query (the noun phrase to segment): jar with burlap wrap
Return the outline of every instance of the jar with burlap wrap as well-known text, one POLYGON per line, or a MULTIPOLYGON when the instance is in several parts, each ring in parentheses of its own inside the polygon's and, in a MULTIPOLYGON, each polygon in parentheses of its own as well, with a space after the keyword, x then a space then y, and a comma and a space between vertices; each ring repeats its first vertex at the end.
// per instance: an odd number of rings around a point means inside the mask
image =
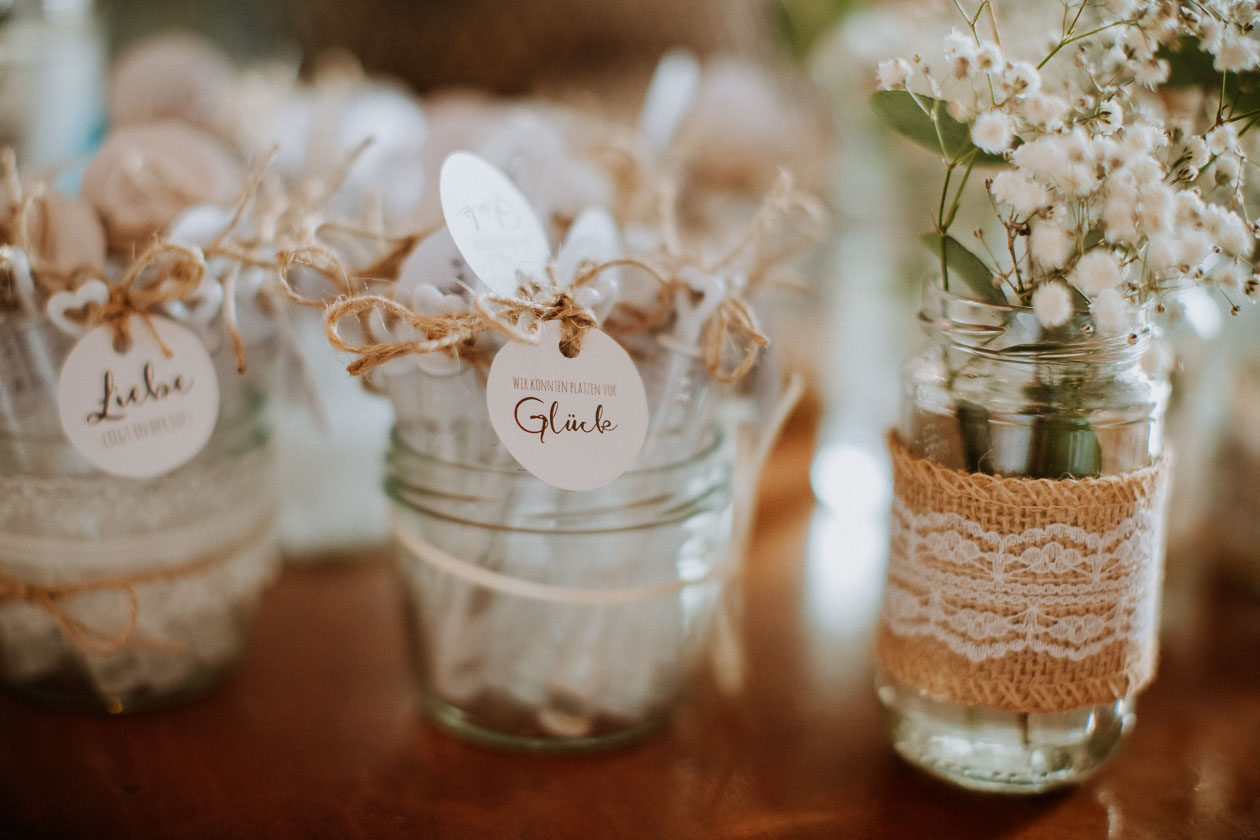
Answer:
POLYGON ((1003 792, 1037 792, 1080 780, 1109 759, 1134 721, 1134 697, 1154 678, 1170 460, 1161 445, 1168 384, 1146 363, 1154 336, 1142 311, 1128 334, 1097 336, 1086 314, 1059 328, 1044 329, 1030 309, 969 301, 930 287, 921 316, 931 341, 904 369, 902 423, 889 437, 894 481, 889 567, 876 643, 880 697, 888 712, 895 747, 902 756, 932 773, 964 787, 1003 792))

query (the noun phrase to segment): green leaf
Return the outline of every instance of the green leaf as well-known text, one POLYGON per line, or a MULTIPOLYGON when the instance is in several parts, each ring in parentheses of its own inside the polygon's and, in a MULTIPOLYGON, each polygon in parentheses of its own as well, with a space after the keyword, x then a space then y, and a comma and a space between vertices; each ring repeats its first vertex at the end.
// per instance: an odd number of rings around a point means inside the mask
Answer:
POLYGON ((1060 415, 1042 414, 1033 417, 1030 432, 1028 459, 1025 472, 1028 477, 1054 479, 1096 477, 1101 474, 1101 447, 1097 436, 1084 418, 1060 415))
POLYGON ((921 236, 921 241, 938 256, 944 246, 946 266, 951 276, 961 279, 981 301, 998 304, 1003 304, 1007 302, 1005 295, 999 287, 993 285, 992 279, 995 274, 984 262, 951 236, 947 235, 943 237, 936 233, 926 233, 921 236))
POLYGON ((974 152, 976 165, 1007 163, 1002 156, 982 151, 971 142, 969 127, 948 115, 944 102, 929 97, 913 95, 907 91, 878 91, 870 99, 871 107, 884 125, 931 151, 942 153, 949 159, 957 161, 974 152), (926 111, 935 114, 935 121, 926 111))
POLYGON ((958 419, 964 459, 968 472, 993 474, 993 447, 988 412, 983 407, 967 401, 958 401, 955 407, 955 412, 958 419))

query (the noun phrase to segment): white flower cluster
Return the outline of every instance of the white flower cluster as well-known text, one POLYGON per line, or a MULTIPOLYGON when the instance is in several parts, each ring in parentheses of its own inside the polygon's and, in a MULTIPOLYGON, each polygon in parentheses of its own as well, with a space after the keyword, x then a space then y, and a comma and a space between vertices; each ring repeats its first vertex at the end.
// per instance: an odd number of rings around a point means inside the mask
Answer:
MULTIPOLYGON (((1241 293, 1254 299, 1260 291, 1260 278, 1252 274, 1251 257, 1256 248, 1256 229, 1240 211, 1246 159, 1236 124, 1225 107, 1215 108, 1205 131, 1165 118, 1163 109, 1145 87, 1166 81, 1170 70, 1158 47, 1192 35, 1214 56, 1219 70, 1254 69, 1260 60, 1252 25, 1260 21, 1260 2, 1143 3, 1113 0, 1100 7, 1085 0, 1067 12, 1105 15, 1095 20, 1078 13, 1039 65, 1005 56, 997 41, 984 38, 970 19, 971 32, 955 29, 944 39, 945 72, 919 59, 882 62, 878 76, 884 90, 909 90, 929 115, 928 97, 946 102, 949 116, 969 126, 970 141, 983 153, 1003 156, 1008 165, 985 182, 1006 238, 1001 249, 987 249, 996 285, 1033 308, 1045 326, 1061 326, 1073 317, 1079 299, 1087 300, 1097 330, 1122 333, 1130 328, 1129 307, 1189 283, 1214 285, 1226 294, 1241 293), (1046 75, 1068 69, 1059 79, 1046 75)), ((938 220, 938 233, 945 234, 952 215, 938 220)), ((945 160, 951 168, 973 161, 945 160)))
POLYGON ((1162 0, 1144 3, 1133 0, 1119 0, 1109 3, 1118 18, 1134 22, 1114 47, 1118 56, 1142 62, 1143 68, 1161 64, 1165 67, 1161 78, 1157 75, 1149 82, 1138 79, 1145 84, 1156 84, 1167 79, 1167 62, 1156 57, 1159 46, 1174 46, 1184 37, 1191 37, 1214 58, 1214 69, 1218 71, 1250 71, 1260 67, 1260 32, 1256 28, 1260 21, 1260 6, 1253 0, 1162 0))

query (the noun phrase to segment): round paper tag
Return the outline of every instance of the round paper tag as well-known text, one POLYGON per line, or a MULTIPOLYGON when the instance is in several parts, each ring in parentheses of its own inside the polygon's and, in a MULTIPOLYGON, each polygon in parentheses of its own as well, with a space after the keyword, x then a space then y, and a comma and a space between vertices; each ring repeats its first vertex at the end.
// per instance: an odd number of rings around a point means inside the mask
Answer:
POLYGON ((120 355, 114 348, 114 332, 103 326, 92 329, 71 350, 62 369, 58 389, 58 405, 62 426, 72 445, 93 464, 110 474, 136 478, 147 478, 165 474, 191 460, 205 446, 217 422, 220 395, 215 368, 203 344, 191 330, 162 316, 149 318, 173 356, 167 357, 143 320, 132 315, 130 349, 120 355))
POLYGON ((568 359, 559 350, 563 327, 556 321, 544 324, 538 345, 510 342, 495 356, 488 375, 487 401, 491 422, 498 437, 520 465, 546 483, 565 490, 590 490, 606 484, 626 470, 641 450, 648 426, 647 400, 641 379, 629 355, 616 341, 597 329, 587 331, 580 354, 568 359))
POLYGON ((541 278, 550 254, 550 247, 541 223, 520 190, 501 171, 471 152, 454 152, 444 160, 440 173, 439 193, 444 217, 451 236, 464 259, 484 285, 496 295, 512 296, 518 288, 517 269, 541 278))

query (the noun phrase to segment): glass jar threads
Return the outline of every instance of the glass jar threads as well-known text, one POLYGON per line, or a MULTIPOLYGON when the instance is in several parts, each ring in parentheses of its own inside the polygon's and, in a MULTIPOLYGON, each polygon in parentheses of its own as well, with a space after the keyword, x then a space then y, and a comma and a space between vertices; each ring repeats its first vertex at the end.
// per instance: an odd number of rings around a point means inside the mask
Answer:
POLYGON ((911 763, 964 788, 1013 793, 1043 791, 1082 779, 1107 761, 1134 720, 1134 697, 1154 676, 1166 512, 1167 461, 1161 448, 1168 384, 1143 363, 1153 337, 1144 317, 1130 334, 1099 336, 1084 315, 1055 330, 1043 328, 1029 308, 974 302, 930 287, 921 316, 930 337, 929 347, 904 368, 902 422, 891 438, 895 481, 889 571, 877 642, 880 698, 887 710, 895 749, 911 763))

